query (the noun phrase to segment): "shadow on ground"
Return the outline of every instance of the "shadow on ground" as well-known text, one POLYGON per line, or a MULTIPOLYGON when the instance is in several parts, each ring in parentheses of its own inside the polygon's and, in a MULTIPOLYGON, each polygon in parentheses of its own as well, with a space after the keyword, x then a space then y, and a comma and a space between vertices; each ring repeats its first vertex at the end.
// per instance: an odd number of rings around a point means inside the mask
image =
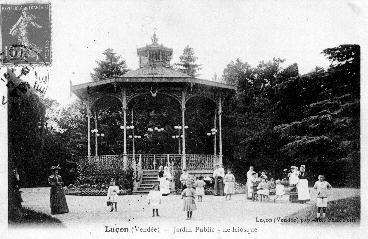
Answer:
POLYGON ((41 212, 37 212, 33 210, 27 208, 23 208, 20 213, 16 216, 9 217, 9 226, 23 226, 32 225, 32 226, 36 225, 40 225, 44 226, 46 225, 58 227, 64 227, 61 221, 60 220, 49 215, 41 212))

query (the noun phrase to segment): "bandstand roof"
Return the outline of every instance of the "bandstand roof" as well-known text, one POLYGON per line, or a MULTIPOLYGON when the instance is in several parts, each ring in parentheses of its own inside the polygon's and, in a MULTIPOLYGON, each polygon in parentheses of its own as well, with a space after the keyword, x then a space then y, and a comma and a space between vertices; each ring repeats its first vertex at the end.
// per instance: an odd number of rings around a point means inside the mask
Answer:
POLYGON ((95 82, 90 82, 71 86, 71 91, 80 98, 84 98, 88 96, 89 92, 110 92, 118 87, 132 88, 147 87, 161 87, 180 88, 197 86, 199 87, 217 91, 232 91, 237 88, 234 86, 218 82, 190 77, 190 76, 169 66, 170 57, 168 58, 163 57, 166 53, 160 53, 161 52, 167 52, 171 55, 173 50, 157 43, 158 40, 155 33, 152 38, 152 44, 138 49, 137 52, 140 57, 147 57, 146 52, 157 51, 158 49, 159 54, 151 54, 151 58, 148 58, 140 62, 140 68, 135 70, 129 71, 122 76, 102 80, 95 82))
POLYGON ((162 69, 161 73, 166 73, 168 74, 145 75, 141 72, 142 68, 131 73, 127 76, 117 77, 103 80, 95 82, 90 82, 71 86, 72 92, 80 98, 85 98, 88 93, 88 89, 120 85, 133 87, 136 86, 138 87, 144 85, 160 85, 183 86, 188 85, 192 86, 195 85, 202 86, 208 88, 212 88, 217 90, 232 91, 236 90, 235 86, 213 81, 185 76, 180 76, 180 73, 174 72, 175 70, 162 69))

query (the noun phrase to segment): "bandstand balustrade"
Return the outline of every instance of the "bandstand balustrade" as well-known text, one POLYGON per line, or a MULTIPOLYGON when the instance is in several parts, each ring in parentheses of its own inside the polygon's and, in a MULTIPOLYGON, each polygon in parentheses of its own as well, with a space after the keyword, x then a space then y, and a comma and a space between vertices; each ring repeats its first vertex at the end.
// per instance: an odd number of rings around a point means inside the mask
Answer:
MULTIPOLYGON (((118 174, 130 168, 131 169, 139 171, 146 170, 158 170, 159 166, 171 166, 169 167, 176 170, 182 168, 182 154, 137 154, 135 155, 129 154, 125 157, 122 155, 111 155, 89 156, 81 156, 79 159, 79 164, 84 173, 91 174, 118 174)), ((200 171, 213 170, 215 165, 220 162, 220 157, 217 155, 189 154, 185 154, 186 164, 186 169, 189 171, 200 171)))

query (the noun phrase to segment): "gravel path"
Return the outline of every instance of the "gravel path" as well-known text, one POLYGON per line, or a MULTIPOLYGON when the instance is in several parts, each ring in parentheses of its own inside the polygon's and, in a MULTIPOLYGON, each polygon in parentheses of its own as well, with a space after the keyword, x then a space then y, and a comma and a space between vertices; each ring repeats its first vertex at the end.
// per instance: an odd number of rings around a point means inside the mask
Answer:
MULTIPOLYGON (((182 210, 182 201, 179 195, 169 195, 163 199, 162 207, 159 212, 161 217, 156 218, 152 218, 152 212, 147 204, 146 195, 128 195, 119 197, 118 206, 118 212, 110 212, 106 206, 106 197, 102 196, 66 196, 70 212, 66 214, 56 215, 54 216, 61 220, 66 227, 74 227, 81 224, 104 223, 133 223, 146 224, 148 223, 171 224, 179 222, 188 223, 185 219, 186 215, 182 210)), ((225 197, 205 196, 202 203, 197 202, 197 206, 198 210, 193 213, 193 219, 189 222, 206 223, 217 223, 225 220, 227 223, 248 224, 252 224, 256 223, 257 218, 265 218, 284 217, 315 203, 315 196, 312 189, 312 201, 306 204, 289 203, 287 196, 275 203, 271 202, 254 202, 246 200, 244 194, 234 195, 231 201, 225 201, 225 197)), ((22 193, 23 201, 23 206, 38 211, 50 214, 49 201, 50 188, 24 188, 22 193)), ((334 200, 359 195, 360 189, 333 189, 330 199, 334 200)))

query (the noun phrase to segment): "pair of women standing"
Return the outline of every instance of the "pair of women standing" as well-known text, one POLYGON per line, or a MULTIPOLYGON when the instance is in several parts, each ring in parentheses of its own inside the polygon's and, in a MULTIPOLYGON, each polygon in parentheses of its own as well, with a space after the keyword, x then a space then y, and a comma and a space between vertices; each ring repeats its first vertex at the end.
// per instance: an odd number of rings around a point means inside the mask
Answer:
POLYGON ((291 169, 291 173, 289 173, 290 196, 289 198, 291 202, 298 202, 305 203, 305 202, 310 200, 310 195, 308 185, 307 175, 305 171, 305 165, 301 165, 299 171, 296 166, 292 166, 291 169))

